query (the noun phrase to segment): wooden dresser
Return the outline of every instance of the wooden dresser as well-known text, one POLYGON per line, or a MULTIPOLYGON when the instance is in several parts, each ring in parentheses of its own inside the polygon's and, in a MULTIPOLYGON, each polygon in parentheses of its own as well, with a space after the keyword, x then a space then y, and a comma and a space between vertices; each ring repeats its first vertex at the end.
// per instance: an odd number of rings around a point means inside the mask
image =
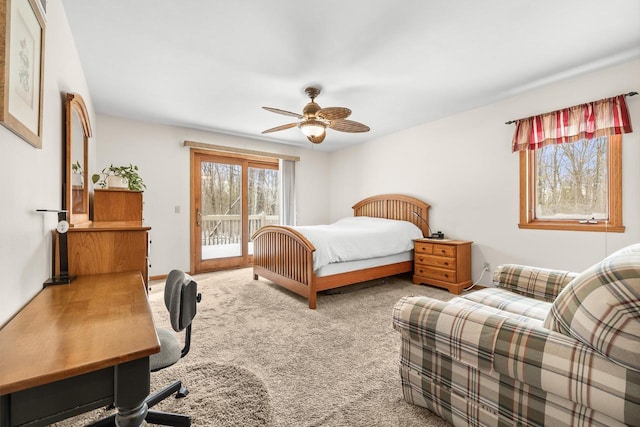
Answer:
POLYGON ((87 275, 131 271, 140 271, 146 284, 148 283, 148 231, 152 228, 143 225, 142 203, 142 192, 117 189, 95 190, 94 197, 94 222, 74 226, 69 229, 68 236, 69 275, 87 275))
POLYGON ((423 238, 414 240, 414 267, 413 284, 419 284, 423 283, 448 289, 451 293, 460 294, 462 290, 472 284, 471 275, 471 248, 472 242, 466 241, 443 239, 445 240, 423 238))

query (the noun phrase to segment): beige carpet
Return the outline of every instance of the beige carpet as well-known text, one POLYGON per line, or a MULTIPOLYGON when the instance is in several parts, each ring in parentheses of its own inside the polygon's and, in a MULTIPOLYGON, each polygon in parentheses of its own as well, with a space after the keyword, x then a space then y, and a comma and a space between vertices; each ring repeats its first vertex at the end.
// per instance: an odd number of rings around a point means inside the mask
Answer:
MULTIPOLYGON (((395 303, 404 295, 426 295, 445 300, 452 295, 438 288, 412 285, 409 276, 398 276, 359 284, 320 294, 316 311, 308 309, 306 300, 265 280, 253 281, 251 268, 195 275, 203 300, 194 323, 191 352, 175 366, 152 374, 152 388, 158 388, 180 377, 191 391, 185 399, 170 398, 155 408, 192 414, 194 426, 368 426, 449 426, 446 422, 425 409, 408 404, 402 398, 398 368, 399 335, 391 327, 391 312, 395 303)), ((151 282, 150 299, 157 325, 168 325, 162 299, 163 282, 151 282)), ((74 426, 106 414, 102 410, 56 424, 60 426, 74 426)))

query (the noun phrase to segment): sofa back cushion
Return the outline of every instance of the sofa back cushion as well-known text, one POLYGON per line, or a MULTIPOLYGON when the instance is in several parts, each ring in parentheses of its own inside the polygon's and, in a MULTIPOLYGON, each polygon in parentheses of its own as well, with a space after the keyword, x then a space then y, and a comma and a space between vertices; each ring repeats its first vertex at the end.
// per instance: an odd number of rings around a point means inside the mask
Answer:
POLYGON ((640 244, 635 244, 618 251, 581 273, 564 288, 553 303, 543 325, 547 328, 575 338, 585 343, 604 356, 628 368, 640 371, 640 244))
POLYGON ((577 276, 577 273, 515 264, 504 264, 497 267, 493 276, 493 281, 496 286, 528 297, 550 302, 554 301, 562 289, 573 279, 577 276))

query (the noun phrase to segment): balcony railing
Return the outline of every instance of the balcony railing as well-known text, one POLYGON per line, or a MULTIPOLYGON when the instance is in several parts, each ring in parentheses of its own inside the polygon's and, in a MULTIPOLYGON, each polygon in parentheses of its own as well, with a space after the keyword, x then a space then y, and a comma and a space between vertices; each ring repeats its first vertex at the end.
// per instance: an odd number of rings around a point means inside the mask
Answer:
MULTIPOLYGON (((202 246, 232 244, 241 242, 241 215, 202 215, 202 246)), ((255 233, 259 228, 265 225, 273 225, 279 223, 279 215, 255 214, 257 215, 249 215, 249 237, 255 233)))

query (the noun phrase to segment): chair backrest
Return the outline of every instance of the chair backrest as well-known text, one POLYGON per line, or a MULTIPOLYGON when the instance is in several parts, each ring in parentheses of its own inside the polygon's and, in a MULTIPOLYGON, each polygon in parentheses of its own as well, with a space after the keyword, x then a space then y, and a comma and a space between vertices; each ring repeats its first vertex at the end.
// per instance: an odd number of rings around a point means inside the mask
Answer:
POLYGON ((182 351, 182 357, 188 353, 190 345, 191 329, 192 322, 197 312, 196 305, 201 299, 201 295, 197 291, 197 284, 191 276, 180 270, 174 269, 169 274, 166 279, 164 295, 165 305, 169 311, 169 315, 172 328, 177 332, 179 332, 186 329, 185 342, 185 346, 182 351))

